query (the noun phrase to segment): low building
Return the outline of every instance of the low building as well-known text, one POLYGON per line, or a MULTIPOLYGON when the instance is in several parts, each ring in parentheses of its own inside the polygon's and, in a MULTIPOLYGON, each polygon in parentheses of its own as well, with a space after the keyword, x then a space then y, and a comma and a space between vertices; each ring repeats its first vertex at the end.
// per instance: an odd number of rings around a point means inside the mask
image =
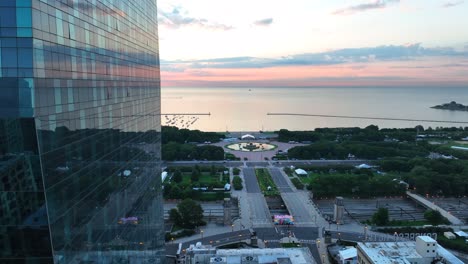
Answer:
POLYGON ((188 249, 187 250, 187 255, 185 259, 185 264, 215 264, 213 263, 222 264, 268 264, 272 263, 285 264, 312 264, 316 263, 311 254, 308 248, 266 248, 258 249, 260 248, 242 249, 215 249, 211 247, 206 247, 199 244, 188 249))
POLYGON ((453 240, 451 239, 456 239, 456 237, 454 233, 450 232, 444 232, 444 237, 446 237, 448 239, 453 240))
POLYGON ((348 247, 338 252, 339 262, 341 264, 358 264, 357 259, 357 249, 353 247, 348 247))
POLYGON ((417 236, 416 241, 400 242, 379 242, 358 243, 357 247, 358 263, 363 264, 435 264, 439 263, 452 264, 463 264, 463 262, 439 245, 435 240, 428 236, 417 236))

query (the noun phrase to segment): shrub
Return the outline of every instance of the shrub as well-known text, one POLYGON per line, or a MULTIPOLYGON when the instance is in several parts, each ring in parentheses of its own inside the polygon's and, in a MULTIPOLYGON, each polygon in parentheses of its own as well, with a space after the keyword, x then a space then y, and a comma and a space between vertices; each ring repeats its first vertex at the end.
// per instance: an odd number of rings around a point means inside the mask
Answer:
POLYGON ((300 190, 304 189, 305 186, 304 185, 298 178, 292 178, 291 180, 294 185, 297 189, 302 189, 300 190))
POLYGON ((233 171, 234 176, 235 175, 239 175, 241 170, 238 168, 234 168, 233 171))
POLYGON ((241 190, 243 189, 242 180, 239 176, 234 176, 232 183, 235 190, 241 190))

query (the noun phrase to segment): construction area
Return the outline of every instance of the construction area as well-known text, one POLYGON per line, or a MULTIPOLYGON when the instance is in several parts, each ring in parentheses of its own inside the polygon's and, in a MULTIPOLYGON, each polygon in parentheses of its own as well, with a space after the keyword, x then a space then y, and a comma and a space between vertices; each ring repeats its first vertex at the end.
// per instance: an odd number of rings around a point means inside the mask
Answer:
MULTIPOLYGON (((408 198, 387 198, 365 199, 350 199, 344 198, 342 201, 344 208, 343 219, 342 224, 357 222, 363 222, 371 219, 375 212, 380 208, 387 208, 389 212, 389 216, 390 220, 405 221, 417 221, 424 220, 424 213, 427 209, 408 198)), ((314 202, 323 216, 327 219, 333 221, 334 210, 335 204, 335 200, 327 199, 322 200, 314 200, 314 202)))
POLYGON ((432 202, 436 205, 445 210, 465 223, 468 223, 468 198, 466 197, 455 198, 433 197, 424 197, 428 200, 432 202))

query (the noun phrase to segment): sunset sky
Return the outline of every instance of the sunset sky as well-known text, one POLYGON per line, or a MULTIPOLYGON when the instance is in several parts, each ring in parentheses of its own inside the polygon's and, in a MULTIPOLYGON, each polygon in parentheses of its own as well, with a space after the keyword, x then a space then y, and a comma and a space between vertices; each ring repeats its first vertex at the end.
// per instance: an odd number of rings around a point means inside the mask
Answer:
POLYGON ((468 0, 293 0, 287 1, 265 0, 158 0, 159 30, 162 86, 200 87, 315 86, 458 86, 468 88, 468 0))

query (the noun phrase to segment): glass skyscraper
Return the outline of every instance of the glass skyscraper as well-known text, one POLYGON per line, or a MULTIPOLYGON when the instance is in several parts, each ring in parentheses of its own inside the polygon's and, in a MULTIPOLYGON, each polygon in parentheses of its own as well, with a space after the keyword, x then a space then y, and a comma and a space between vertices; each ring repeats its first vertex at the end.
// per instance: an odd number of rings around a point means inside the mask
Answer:
POLYGON ((0 264, 19 263, 163 263, 164 239, 160 168, 160 86, 156 0, 0 0, 0 264))

